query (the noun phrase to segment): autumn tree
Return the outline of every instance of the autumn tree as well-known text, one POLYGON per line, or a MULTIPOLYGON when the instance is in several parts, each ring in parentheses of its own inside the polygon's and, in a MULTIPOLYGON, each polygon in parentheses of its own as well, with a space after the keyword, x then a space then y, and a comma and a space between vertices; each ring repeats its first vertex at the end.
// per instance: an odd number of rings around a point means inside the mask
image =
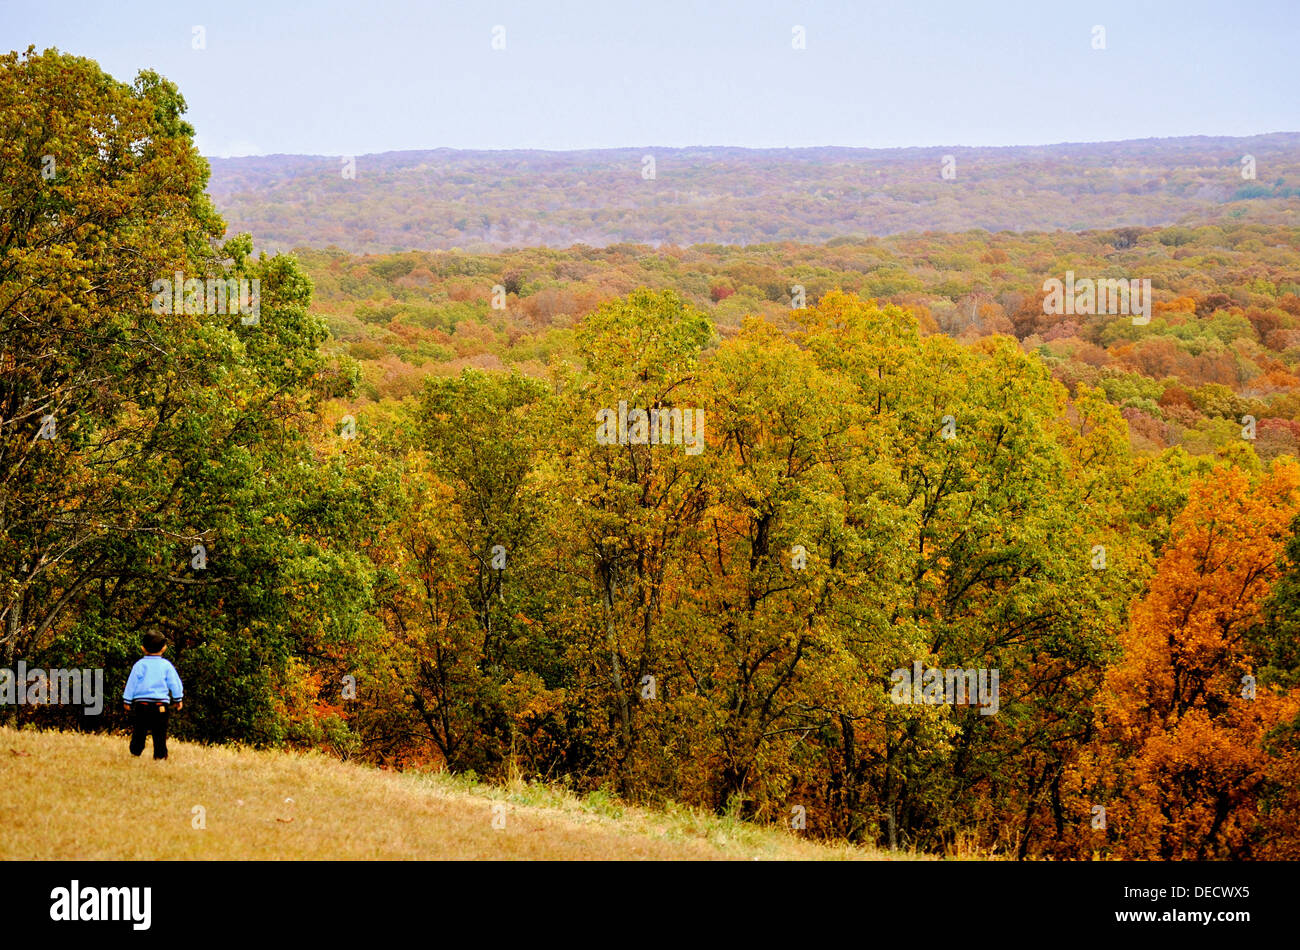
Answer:
POLYGON ((1256 482, 1240 469, 1224 468, 1194 484, 1185 510, 1179 515, 1150 587, 1121 639, 1123 657, 1109 673, 1099 704, 1099 729, 1073 777, 1069 825, 1062 837, 1081 852, 1099 851, 1128 859, 1237 859, 1255 856, 1269 847, 1260 811, 1269 783, 1281 770, 1266 746, 1274 729, 1295 719, 1300 699, 1284 671, 1288 647, 1282 634, 1289 603, 1285 586, 1265 616, 1264 602, 1283 571, 1279 563, 1300 503, 1300 467, 1290 461, 1277 464, 1256 482), (1092 808, 1105 808, 1104 828, 1092 829, 1092 808))
POLYGON ((352 552, 365 501, 357 486, 338 486, 330 470, 319 467, 305 431, 320 398, 348 390, 354 380, 320 353, 326 327, 309 312, 311 283, 291 258, 253 258, 247 236, 218 243, 225 229, 204 193, 208 167, 194 148, 183 101, 173 84, 147 71, 129 86, 105 75, 88 59, 31 50, 0 59, 0 403, 0 664, 21 656, 31 662, 107 668, 110 692, 124 680, 146 624, 167 632, 194 695, 180 731, 205 737, 281 743, 302 726, 300 739, 318 738, 313 653, 356 634, 365 599, 367 566, 352 552), (247 282, 242 308, 189 294, 181 307, 159 304, 159 281, 170 287, 179 271, 188 288, 226 279, 247 282))

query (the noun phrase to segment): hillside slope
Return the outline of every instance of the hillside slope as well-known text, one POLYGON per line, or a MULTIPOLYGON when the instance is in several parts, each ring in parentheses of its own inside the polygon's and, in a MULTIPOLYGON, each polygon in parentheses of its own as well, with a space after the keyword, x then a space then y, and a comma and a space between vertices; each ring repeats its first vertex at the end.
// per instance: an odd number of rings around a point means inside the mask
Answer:
POLYGON ((659 812, 624 807, 599 795, 583 800, 550 787, 521 785, 513 789, 476 785, 450 776, 389 773, 320 756, 171 743, 171 758, 163 763, 128 756, 125 737, 0 729, 0 859, 691 859, 825 859, 886 858, 884 854, 845 846, 831 847, 797 839, 793 834, 677 809, 659 812))

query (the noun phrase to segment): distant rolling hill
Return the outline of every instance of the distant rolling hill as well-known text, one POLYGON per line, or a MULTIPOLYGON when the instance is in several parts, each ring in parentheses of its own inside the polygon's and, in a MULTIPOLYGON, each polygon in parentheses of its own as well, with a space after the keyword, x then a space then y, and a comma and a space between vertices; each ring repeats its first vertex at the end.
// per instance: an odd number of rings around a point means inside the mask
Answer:
POLYGON ((1033 147, 866 149, 633 148, 570 152, 423 150, 346 157, 280 155, 212 160, 211 194, 233 232, 249 231, 264 250, 333 246, 355 253, 450 249, 481 250, 523 246, 801 242, 915 231, 1077 230, 1237 218, 1292 224, 1300 207, 1300 133, 1277 133, 1243 138, 1195 137, 1033 147), (1243 176, 1245 157, 1253 159, 1255 178, 1243 176))

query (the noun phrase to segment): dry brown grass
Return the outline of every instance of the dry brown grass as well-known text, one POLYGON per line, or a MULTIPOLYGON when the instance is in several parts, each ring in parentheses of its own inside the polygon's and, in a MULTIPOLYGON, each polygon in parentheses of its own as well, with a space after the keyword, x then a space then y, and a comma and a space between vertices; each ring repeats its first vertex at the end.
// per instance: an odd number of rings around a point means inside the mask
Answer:
POLYGON ((884 859, 904 856, 811 842, 782 831, 677 808, 659 811, 628 807, 597 794, 584 799, 547 786, 521 784, 510 788, 475 785, 452 776, 386 772, 320 756, 172 742, 170 760, 134 759, 127 753, 125 737, 0 729, 0 859, 762 859, 884 859), (205 809, 206 829, 194 829, 195 805, 205 809), (504 815, 505 828, 493 828, 493 817, 504 815))

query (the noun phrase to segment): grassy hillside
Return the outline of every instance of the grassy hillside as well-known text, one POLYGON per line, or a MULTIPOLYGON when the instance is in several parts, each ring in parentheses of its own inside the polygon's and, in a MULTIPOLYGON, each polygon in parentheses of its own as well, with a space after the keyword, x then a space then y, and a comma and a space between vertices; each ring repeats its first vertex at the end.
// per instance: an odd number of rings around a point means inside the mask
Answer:
POLYGON ((164 762, 129 757, 125 737, 0 729, 0 859, 734 859, 861 859, 897 857, 845 846, 829 847, 796 838, 794 834, 676 808, 661 812, 626 807, 597 793, 582 799, 551 787, 521 784, 509 789, 480 785, 443 774, 389 773, 320 756, 171 743, 171 758, 164 762), (206 829, 195 829, 195 805, 204 808, 206 829))

